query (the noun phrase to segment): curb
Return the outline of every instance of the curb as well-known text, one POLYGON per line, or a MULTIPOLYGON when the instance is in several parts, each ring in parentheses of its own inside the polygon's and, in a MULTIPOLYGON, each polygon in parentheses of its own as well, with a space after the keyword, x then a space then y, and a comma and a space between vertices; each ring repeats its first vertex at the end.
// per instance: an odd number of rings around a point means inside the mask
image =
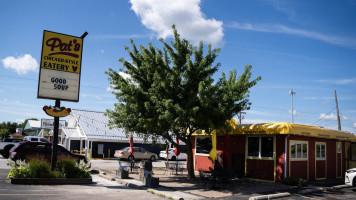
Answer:
POLYGON ((286 193, 279 193, 275 194, 265 195, 250 197, 249 200, 254 200, 267 199, 271 199, 285 197, 291 196, 292 195, 288 192, 284 192, 286 193))
POLYGON ((300 194, 306 194, 316 192, 322 192, 327 190, 321 187, 315 187, 317 188, 305 189, 298 192, 300 194))
POLYGON ((349 185, 343 184, 345 185, 341 185, 333 186, 329 189, 333 190, 345 188, 352 187, 349 185))
POLYGON ((162 192, 154 189, 147 189, 147 192, 150 192, 159 196, 163 196, 167 198, 169 198, 175 200, 184 200, 184 198, 175 196, 170 194, 168 196, 167 193, 162 192))

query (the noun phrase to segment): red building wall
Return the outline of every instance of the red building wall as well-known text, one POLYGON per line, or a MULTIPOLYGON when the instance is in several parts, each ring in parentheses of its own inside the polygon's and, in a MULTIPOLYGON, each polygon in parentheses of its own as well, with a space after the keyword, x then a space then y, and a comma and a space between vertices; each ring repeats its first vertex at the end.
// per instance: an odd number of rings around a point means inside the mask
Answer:
MULTIPOLYGON (((290 172, 288 169, 288 176, 301 178, 309 180, 314 180, 319 178, 323 178, 332 179, 336 178, 336 144, 337 140, 331 139, 317 138, 311 137, 290 135, 288 138, 288 154, 290 150, 290 140, 304 141, 308 141, 308 161, 293 161, 288 159, 288 163, 290 164, 290 172), (316 142, 326 142, 326 160, 324 161, 318 160, 316 163, 315 156, 315 146, 316 142), (304 175, 308 172, 308 176, 304 175)), ((342 155, 343 158, 342 163, 345 163, 345 155, 342 155)), ((344 151, 344 142, 342 142, 343 153, 344 151)), ((343 165, 343 174, 345 170, 343 165)))
POLYGON ((266 180, 274 181, 274 161, 272 160, 263 160, 251 159, 247 159, 246 162, 247 162, 246 177, 250 178, 266 180))

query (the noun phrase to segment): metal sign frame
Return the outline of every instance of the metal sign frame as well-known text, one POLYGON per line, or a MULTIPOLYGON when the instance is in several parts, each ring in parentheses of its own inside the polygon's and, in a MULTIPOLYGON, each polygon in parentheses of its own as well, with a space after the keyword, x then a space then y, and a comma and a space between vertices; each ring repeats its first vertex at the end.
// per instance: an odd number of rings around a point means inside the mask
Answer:
POLYGON ((83 37, 78 37, 44 30, 42 47, 40 68, 38 86, 37 98, 70 101, 78 103, 79 99, 81 72, 83 44, 83 37), (77 52, 73 53, 77 48, 81 48, 77 52), (51 53, 47 52, 50 47, 51 53), (59 52, 52 52, 56 50, 59 52), (63 43, 62 40, 66 40, 63 43))

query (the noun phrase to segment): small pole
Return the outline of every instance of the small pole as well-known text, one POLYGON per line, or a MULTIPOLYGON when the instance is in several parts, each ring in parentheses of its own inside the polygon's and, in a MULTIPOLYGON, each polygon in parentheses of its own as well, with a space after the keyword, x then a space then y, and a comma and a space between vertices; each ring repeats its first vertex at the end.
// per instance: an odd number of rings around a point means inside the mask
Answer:
MULTIPOLYGON (((57 148, 58 143, 58 139, 59 125, 59 117, 54 117, 54 130, 53 135, 52 150, 52 154, 51 167, 53 171, 55 170, 57 159, 57 152, 58 146, 57 148)), ((60 100, 55 100, 55 105, 56 107, 60 107, 60 100)))
POLYGON ((87 32, 83 33, 84 34, 80 37, 83 39, 88 35, 88 32, 87 32))
POLYGON ((336 106, 337 114, 338 126, 338 130, 341 130, 341 122, 339 112, 338 105, 337 94, 335 89, 335 98, 336 106))
POLYGON ((292 98, 291 99, 292 103, 291 107, 292 105, 292 123, 294 123, 294 116, 293 103, 293 95, 297 94, 296 93, 293 89, 291 90, 290 90, 289 94, 290 94, 292 98))

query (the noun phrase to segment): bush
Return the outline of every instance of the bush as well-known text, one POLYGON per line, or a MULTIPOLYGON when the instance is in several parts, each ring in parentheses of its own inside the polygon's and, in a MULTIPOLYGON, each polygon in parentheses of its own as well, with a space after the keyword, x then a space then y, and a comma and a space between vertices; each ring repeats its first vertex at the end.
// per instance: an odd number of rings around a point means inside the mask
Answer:
POLYGON ((43 160, 35 159, 31 159, 28 164, 28 166, 29 176, 32 178, 51 178, 55 177, 53 172, 51 170, 50 164, 43 160))
POLYGON ((91 176, 87 169, 90 164, 86 164, 82 160, 78 165, 75 160, 68 158, 62 158, 57 161, 57 165, 55 170, 51 172, 51 167, 50 163, 40 159, 32 159, 27 163, 24 161, 16 161, 8 160, 8 165, 12 168, 9 173, 8 177, 11 178, 90 178, 91 176))
POLYGON ((58 160, 56 168, 56 172, 57 170, 61 176, 68 178, 90 178, 91 176, 90 174, 85 167, 85 163, 83 167, 83 165, 77 165, 75 160, 68 158, 60 158, 62 159, 58 160))
POLYGON ((287 185, 297 186, 300 187, 305 186, 307 181, 301 178, 289 177, 288 177, 284 179, 283 183, 287 185))

